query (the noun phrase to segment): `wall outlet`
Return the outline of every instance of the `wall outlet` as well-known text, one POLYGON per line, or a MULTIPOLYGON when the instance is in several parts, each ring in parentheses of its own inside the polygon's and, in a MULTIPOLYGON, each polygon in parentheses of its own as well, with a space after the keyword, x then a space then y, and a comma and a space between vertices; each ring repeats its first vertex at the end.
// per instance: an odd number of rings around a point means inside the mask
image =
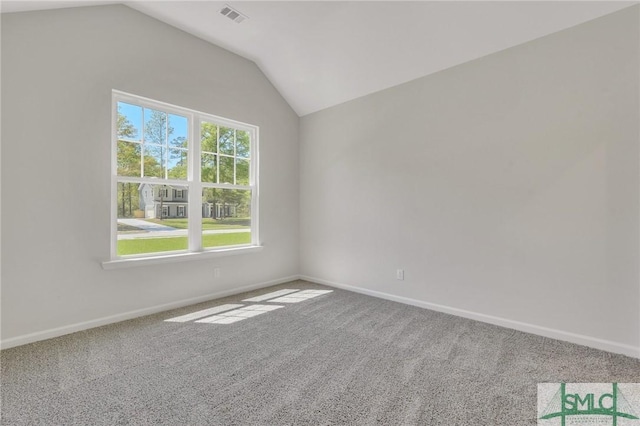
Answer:
POLYGON ((213 273, 214 278, 219 278, 221 273, 221 272, 219 267, 215 267, 217 268, 214 268, 213 273))
POLYGON ((402 269, 397 269, 396 274, 396 279, 399 280, 404 280, 404 270, 402 269))

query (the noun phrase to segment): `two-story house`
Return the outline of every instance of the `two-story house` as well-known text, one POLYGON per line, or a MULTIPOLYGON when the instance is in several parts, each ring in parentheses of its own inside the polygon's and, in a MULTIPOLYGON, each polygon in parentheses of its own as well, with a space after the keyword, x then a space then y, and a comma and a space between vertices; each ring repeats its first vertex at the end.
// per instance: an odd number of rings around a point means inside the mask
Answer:
POLYGON ((144 183, 139 186, 139 198, 140 208, 145 214, 145 218, 183 218, 188 216, 188 193, 187 189, 179 189, 164 185, 152 185, 144 183))
MULTIPOLYGON (((180 189, 165 185, 152 185, 144 183, 139 186, 139 198, 140 210, 144 211, 144 218, 184 218, 188 217, 188 190, 185 188, 180 189)), ((237 205, 226 203, 218 203, 202 202, 202 216, 216 219, 228 217, 235 217, 237 212, 237 205)))

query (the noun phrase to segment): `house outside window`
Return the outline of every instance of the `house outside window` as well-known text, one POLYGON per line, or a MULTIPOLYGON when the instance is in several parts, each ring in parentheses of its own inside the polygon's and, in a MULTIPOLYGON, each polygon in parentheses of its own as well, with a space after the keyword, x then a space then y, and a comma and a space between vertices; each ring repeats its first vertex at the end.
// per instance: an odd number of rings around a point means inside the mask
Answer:
POLYGON ((258 127, 121 92, 113 91, 112 230, 112 258, 155 256, 175 252, 223 251, 232 248, 258 246, 257 148, 258 127))

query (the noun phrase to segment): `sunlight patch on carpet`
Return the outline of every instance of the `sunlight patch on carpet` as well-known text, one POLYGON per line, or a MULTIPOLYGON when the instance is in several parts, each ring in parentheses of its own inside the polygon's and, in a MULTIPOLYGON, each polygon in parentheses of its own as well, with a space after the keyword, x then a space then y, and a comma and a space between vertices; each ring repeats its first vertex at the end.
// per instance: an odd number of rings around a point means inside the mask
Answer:
POLYGON ((285 295, 299 291, 299 289, 283 289, 258 296, 242 300, 244 302, 259 302, 285 295))
POLYGON ((206 318, 196 321, 198 323, 221 324, 228 324, 236 322, 272 311, 278 309, 282 308, 285 306, 273 305, 252 305, 226 312, 206 318))
POLYGON ((164 320, 167 322, 186 322, 209 316, 215 314, 226 311, 242 307, 244 305, 238 304, 226 304, 211 308, 176 317, 164 320))
POLYGON ((323 295, 329 293, 333 292, 333 290, 304 290, 299 292, 291 294, 281 297, 275 299, 269 300, 269 302, 286 303, 297 303, 303 301, 323 295))

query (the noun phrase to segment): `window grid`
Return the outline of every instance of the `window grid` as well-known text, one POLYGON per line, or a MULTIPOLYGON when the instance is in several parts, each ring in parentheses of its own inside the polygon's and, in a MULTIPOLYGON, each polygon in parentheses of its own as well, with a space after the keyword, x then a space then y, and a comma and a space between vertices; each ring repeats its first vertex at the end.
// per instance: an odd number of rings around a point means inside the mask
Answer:
MULTIPOLYGON (((231 185, 238 187, 250 187, 251 184, 242 184, 238 182, 238 162, 246 162, 248 175, 246 180, 251 182, 251 154, 239 158, 237 149, 238 145, 238 129, 224 127, 226 134, 228 130, 233 130, 233 138, 232 140, 233 154, 225 153, 222 147, 221 137, 222 133, 221 126, 205 120, 201 125, 207 124, 215 126, 216 139, 215 144, 215 149, 210 150, 206 149, 202 149, 200 159, 201 163, 201 167, 208 163, 208 157, 213 158, 213 163, 216 170, 214 182, 202 179, 202 184, 219 184, 221 189, 231 185), (221 170, 225 169, 225 164, 230 164, 231 176, 230 182, 224 182, 221 178, 221 170)), ((201 126, 201 138, 200 144, 202 148, 204 140, 204 132, 201 126)))
MULTIPOLYGON (((112 240, 111 258, 117 260, 117 221, 118 215, 117 184, 122 183, 131 183, 172 186, 179 185, 188 189, 187 199, 188 207, 188 251, 195 252, 217 250, 236 246, 221 246, 204 249, 202 239, 202 189, 207 188, 245 190, 250 191, 250 218, 251 246, 258 246, 258 214, 257 163, 250 159, 257 158, 257 146, 258 128, 250 125, 136 96, 113 90, 112 159, 112 240), (140 134, 137 140, 132 138, 121 137, 117 133, 116 121, 120 102, 141 108, 140 134), (118 142, 133 143, 140 145, 140 176, 118 175, 118 142), (248 185, 237 185, 237 136, 238 130, 245 132, 250 138, 248 162, 248 185), (158 144, 146 140, 146 109, 159 111, 165 114, 164 144, 158 144), (187 119, 187 148, 170 145, 169 138, 170 115, 176 115, 187 119), (144 176, 146 146, 162 148, 163 177, 144 176), (177 153, 186 154, 187 164, 186 180, 169 178, 169 156, 172 149, 177 153), (201 123, 210 123, 215 125, 217 136, 215 153, 201 150, 201 123), (201 177, 202 153, 212 154, 215 160, 217 182, 204 182, 201 177), (220 156, 231 158, 233 162, 233 183, 219 183, 220 156), (233 130, 233 155, 222 154, 220 148, 220 130, 223 126, 233 130)), ((144 253, 138 257, 150 257, 167 254, 167 252, 144 253)))

